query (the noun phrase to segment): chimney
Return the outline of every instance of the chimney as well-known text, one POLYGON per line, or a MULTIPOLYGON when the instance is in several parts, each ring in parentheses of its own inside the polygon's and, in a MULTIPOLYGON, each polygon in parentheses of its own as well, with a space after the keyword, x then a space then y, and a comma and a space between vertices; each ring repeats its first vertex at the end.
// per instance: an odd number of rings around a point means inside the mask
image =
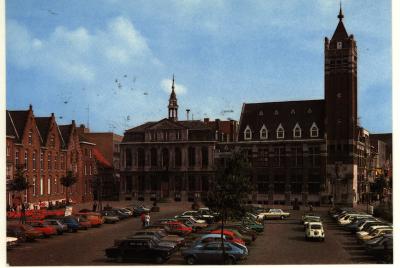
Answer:
POLYGON ((29 105, 29 110, 32 110, 32 104, 29 105))
POLYGON ((187 121, 189 121, 189 117, 190 109, 186 109, 187 115, 187 121))

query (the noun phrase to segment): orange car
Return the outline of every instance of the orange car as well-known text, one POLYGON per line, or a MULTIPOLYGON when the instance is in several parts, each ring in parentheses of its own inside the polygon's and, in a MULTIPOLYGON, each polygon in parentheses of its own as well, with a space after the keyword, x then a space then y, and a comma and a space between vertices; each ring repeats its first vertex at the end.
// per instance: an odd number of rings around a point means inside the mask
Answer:
POLYGON ((88 220, 90 223, 92 227, 99 227, 102 223, 103 225, 103 219, 101 215, 97 213, 93 213, 89 212, 87 213, 77 213, 76 215, 77 217, 81 217, 88 220))

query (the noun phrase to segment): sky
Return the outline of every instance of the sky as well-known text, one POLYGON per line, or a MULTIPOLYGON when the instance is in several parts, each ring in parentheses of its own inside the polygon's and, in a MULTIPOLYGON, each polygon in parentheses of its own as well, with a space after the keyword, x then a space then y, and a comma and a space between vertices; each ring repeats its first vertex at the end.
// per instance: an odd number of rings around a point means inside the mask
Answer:
MULTIPOLYGON (((26 110, 32 103, 35 116, 49 116, 54 111, 58 124, 69 124, 73 119, 78 123, 89 124, 91 131, 112 131, 121 135, 125 130, 148 121, 156 121, 168 116, 167 107, 173 73, 179 108, 179 119, 186 119, 186 109, 190 109, 193 119, 214 118, 239 120, 243 103, 317 99, 324 99, 324 37, 331 38, 338 22, 339 0, 244 0, 190 0, 128 1, 124 0, 6 0, 6 105, 8 110, 26 110)), ((391 1, 359 0, 342 0, 345 26, 349 34, 354 34, 358 48, 358 112, 362 126, 372 133, 392 132, 391 1)))

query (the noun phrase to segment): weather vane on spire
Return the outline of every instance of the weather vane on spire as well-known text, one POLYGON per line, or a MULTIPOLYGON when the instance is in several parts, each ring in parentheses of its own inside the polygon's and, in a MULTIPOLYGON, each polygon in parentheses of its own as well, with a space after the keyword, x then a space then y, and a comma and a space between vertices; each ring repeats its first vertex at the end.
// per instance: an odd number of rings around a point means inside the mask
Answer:
POLYGON ((340 8, 339 15, 337 17, 339 18, 340 22, 344 17, 342 10, 342 5, 340 0, 340 8))

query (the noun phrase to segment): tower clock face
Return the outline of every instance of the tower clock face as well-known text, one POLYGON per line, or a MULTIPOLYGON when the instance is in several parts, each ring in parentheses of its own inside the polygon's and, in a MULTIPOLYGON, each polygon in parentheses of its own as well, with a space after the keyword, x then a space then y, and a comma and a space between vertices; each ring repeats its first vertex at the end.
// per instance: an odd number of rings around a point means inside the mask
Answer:
POLYGON ((336 96, 338 96, 336 97, 340 99, 342 96, 343 95, 339 92, 339 94, 338 92, 336 96))
POLYGON ((337 49, 342 49, 342 42, 337 42, 337 49))

